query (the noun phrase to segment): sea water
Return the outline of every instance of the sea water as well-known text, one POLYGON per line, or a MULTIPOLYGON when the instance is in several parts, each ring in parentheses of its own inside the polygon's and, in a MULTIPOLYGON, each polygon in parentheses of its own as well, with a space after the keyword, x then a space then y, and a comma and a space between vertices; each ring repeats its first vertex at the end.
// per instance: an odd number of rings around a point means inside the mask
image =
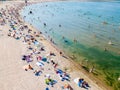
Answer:
POLYGON ((33 25, 45 35, 47 39, 52 40, 56 46, 63 50, 67 55, 79 63, 85 65, 87 65, 87 67, 91 67, 93 66, 93 64, 96 69, 96 70, 101 71, 108 76, 107 72, 114 75, 115 73, 115 79, 119 78, 120 72, 120 2, 79 2, 75 1, 77 2, 49 2, 31 5, 24 8, 23 12, 22 10, 22 15, 26 21, 33 25), (29 12, 32 11, 32 13, 29 12))

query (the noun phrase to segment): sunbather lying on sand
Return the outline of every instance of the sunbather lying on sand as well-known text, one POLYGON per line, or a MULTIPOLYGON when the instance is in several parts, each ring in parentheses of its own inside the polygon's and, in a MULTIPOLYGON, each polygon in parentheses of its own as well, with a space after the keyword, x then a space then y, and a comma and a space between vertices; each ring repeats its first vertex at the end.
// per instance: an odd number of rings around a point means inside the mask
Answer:
POLYGON ((28 65, 23 66, 23 69, 26 71, 30 70, 28 69, 33 70, 33 68, 30 64, 28 65))
POLYGON ((74 80, 74 81, 79 87, 84 88, 87 90, 88 90, 89 86, 90 87, 88 83, 86 81, 85 82, 83 78, 77 78, 75 79, 74 80))

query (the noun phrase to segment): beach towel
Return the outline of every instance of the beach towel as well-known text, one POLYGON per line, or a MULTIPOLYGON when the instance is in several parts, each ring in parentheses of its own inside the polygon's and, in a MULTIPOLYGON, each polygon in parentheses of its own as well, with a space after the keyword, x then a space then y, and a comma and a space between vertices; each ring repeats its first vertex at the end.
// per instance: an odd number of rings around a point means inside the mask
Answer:
POLYGON ((50 74, 48 74, 44 75, 48 78, 50 78, 50 74))
POLYGON ((28 65, 24 65, 26 66, 23 66, 24 71, 25 69, 29 69, 28 65))
POLYGON ((60 80, 61 79, 62 79, 61 75, 63 75, 63 71, 59 69, 55 72, 59 75, 60 80))
POLYGON ((49 79, 45 79, 45 82, 48 86, 50 81, 49 79))
POLYGON ((78 84, 79 78, 75 78, 77 79, 74 79, 74 81, 77 85, 78 84))
POLYGON ((40 71, 36 71, 35 74, 35 76, 40 76, 42 72, 40 71))
POLYGON ((41 66, 41 67, 45 65, 41 62, 37 62, 37 64, 36 62, 37 66, 41 66))
POLYGON ((34 45, 39 45, 39 42, 38 41, 34 41, 34 45))
POLYGON ((30 60, 32 59, 28 56, 27 55, 26 60, 28 63, 33 61, 34 60, 30 60))

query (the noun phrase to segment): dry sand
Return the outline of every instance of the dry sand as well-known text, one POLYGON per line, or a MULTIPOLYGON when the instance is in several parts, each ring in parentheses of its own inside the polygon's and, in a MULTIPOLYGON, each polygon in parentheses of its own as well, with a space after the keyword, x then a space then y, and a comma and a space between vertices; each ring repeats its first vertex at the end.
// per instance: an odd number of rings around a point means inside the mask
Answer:
MULTIPOLYGON (((55 72, 53 67, 50 62, 50 64, 45 63, 43 73, 39 76, 35 76, 33 72, 37 69, 39 68, 36 64, 37 60, 35 58, 32 60, 34 61, 29 63, 33 66, 34 70, 30 70, 26 71, 22 68, 23 66, 29 64, 26 62, 21 60, 21 56, 24 55, 29 54, 30 51, 28 49, 27 50, 28 44, 23 43, 23 39, 17 40, 12 37, 8 37, 9 29, 11 29, 9 23, 10 22, 6 22, 6 24, 2 26, 0 25, 0 65, 0 90, 45 90, 46 86, 50 88, 50 90, 62 90, 61 87, 62 86, 66 83, 69 83, 72 87, 75 90, 86 90, 83 88, 78 87, 76 83, 73 80, 78 77, 84 78, 89 84, 90 86, 89 90, 107 90, 103 87, 101 87, 96 84, 95 81, 92 80, 88 77, 81 71, 79 71, 79 72, 74 69, 74 64, 70 61, 67 59, 62 57, 59 53, 57 49, 48 41, 42 36, 44 35, 40 35, 40 37, 36 37, 39 42, 42 43, 45 48, 45 51, 41 52, 40 56, 47 56, 50 52, 51 51, 55 53, 57 55, 51 57, 54 61, 58 63, 58 68, 64 70, 64 68, 68 68, 67 73, 69 73, 71 78, 70 81, 71 82, 65 81, 61 81, 58 76, 55 72), (45 84, 45 76, 46 74, 50 74, 51 78, 58 81, 57 82, 53 87, 52 87, 45 84)), ((6 9, 6 6, 7 4, 9 9, 12 5, 12 7, 16 8, 23 2, 5 2, 0 4, 0 9, 2 8, 6 9)), ((28 28, 32 30, 32 32, 36 31, 37 32, 35 28, 30 25, 26 23, 22 22, 23 25, 28 25, 28 28)), ((20 24, 18 22, 17 26, 18 28, 20 24)), ((32 45, 33 48, 37 48, 36 47, 32 45)), ((9 15, 7 11, 6 15, 9 15)), ((6 19, 5 19, 5 21, 9 21, 6 19)), ((32 56, 35 57, 37 56, 35 55, 32 56)), ((24 31, 26 34, 28 33, 24 31)))

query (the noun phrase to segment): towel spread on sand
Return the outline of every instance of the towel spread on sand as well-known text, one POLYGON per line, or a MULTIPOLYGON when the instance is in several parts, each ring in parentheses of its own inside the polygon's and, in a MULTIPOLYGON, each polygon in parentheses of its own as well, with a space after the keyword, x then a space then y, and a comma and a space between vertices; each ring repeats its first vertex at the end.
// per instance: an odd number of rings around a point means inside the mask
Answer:
POLYGON ((41 62, 37 62, 37 64, 36 62, 37 66, 41 66, 41 67, 45 65, 41 62))
POLYGON ((79 78, 75 78, 77 79, 74 79, 74 81, 77 85, 78 84, 79 78))

